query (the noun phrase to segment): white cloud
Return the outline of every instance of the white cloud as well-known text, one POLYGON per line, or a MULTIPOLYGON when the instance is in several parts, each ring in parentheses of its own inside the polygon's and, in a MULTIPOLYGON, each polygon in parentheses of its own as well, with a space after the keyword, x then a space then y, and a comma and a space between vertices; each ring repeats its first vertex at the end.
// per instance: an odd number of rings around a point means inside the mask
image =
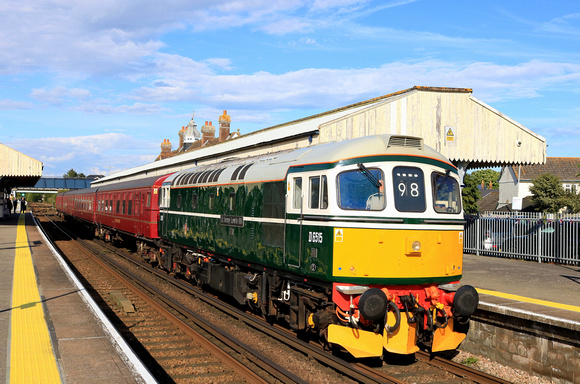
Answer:
POLYGON ((115 105, 99 103, 86 103, 74 109, 82 111, 89 114, 120 114, 124 113, 136 115, 149 115, 158 114, 163 112, 167 109, 155 104, 135 103, 131 105, 115 105))
POLYGON ((492 101, 536 97, 547 87, 564 84, 580 84, 580 64, 539 61, 535 60, 515 65, 501 65, 483 62, 446 62, 438 60, 428 60, 414 63, 394 62, 380 67, 356 69, 305 69, 278 74, 263 71, 248 75, 221 75, 205 74, 185 79, 177 84, 172 78, 173 87, 144 87, 134 91, 137 98, 161 101, 182 100, 197 100, 216 107, 223 106, 230 108, 251 108, 259 110, 306 107, 313 108, 332 108, 349 102, 381 95, 418 85, 474 88, 481 99, 492 101))
POLYGON ((49 90, 45 89, 33 89, 31 93, 32 97, 38 100, 57 105, 62 104, 66 100, 70 99, 77 100, 83 100, 88 98, 91 96, 91 92, 85 89, 75 88, 56 87, 49 90))
POLYGON ((6 100, 0 100, 0 111, 3 110, 23 110, 32 109, 36 106, 32 103, 23 101, 4 99, 6 100))
POLYGON ((563 35, 567 35, 572 37, 576 37, 580 36, 580 13, 572 13, 551 20, 543 24, 538 29, 543 32, 548 32, 563 35))
POLYGON ((58 175, 73 167, 77 172, 86 174, 93 173, 93 168, 106 169, 120 169, 144 164, 154 160, 155 156, 151 155, 143 157, 143 152, 154 153, 159 144, 152 141, 144 141, 125 134, 115 133, 107 133, 97 135, 70 137, 65 138, 53 137, 33 139, 19 139, 6 144, 11 147, 42 162, 45 168, 43 175, 58 175), (136 154, 127 154, 128 149, 134 150, 136 154))

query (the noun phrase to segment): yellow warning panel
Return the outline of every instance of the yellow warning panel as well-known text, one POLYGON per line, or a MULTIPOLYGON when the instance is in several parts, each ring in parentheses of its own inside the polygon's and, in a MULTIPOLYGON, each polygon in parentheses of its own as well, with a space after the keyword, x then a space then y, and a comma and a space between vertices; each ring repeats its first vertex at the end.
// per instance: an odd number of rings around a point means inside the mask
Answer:
POLYGON ((466 335, 465 333, 459 332, 454 331, 454 319, 449 319, 446 327, 436 329, 433 336, 432 351, 435 352, 456 349, 463 340, 465 339, 466 335))
POLYGON ((356 358, 377 357, 383 355, 383 338, 381 334, 375 333, 353 328, 332 324, 328 326, 328 342, 339 345, 344 348, 356 358))
MULTIPOLYGON (((391 353, 404 354, 411 354, 417 352, 419 349, 416 344, 416 331, 417 323, 409 324, 406 316, 403 312, 401 316, 400 326, 393 333, 389 334, 385 328, 384 333, 384 348, 391 353)), ((387 316, 387 324, 392 327, 395 325, 396 321, 393 313, 389 312, 387 316)))
POLYGON ((38 288, 24 222, 25 214, 20 214, 17 230, 12 302, 11 321, 10 366, 10 383, 61 383, 61 380, 52 346, 48 329, 38 288))

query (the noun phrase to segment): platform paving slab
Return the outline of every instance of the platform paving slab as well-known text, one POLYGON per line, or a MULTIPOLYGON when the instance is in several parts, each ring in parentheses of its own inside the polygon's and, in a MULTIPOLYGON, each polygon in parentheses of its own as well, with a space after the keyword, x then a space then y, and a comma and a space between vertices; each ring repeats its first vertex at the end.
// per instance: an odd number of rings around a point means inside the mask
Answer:
MULTIPOLYGON (((26 214, 26 227, 40 295, 62 381, 68 383, 135 383, 142 382, 126 363, 103 329, 101 324, 79 294, 78 289, 68 277, 42 238, 33 222, 30 214, 26 214)), ((0 280, 0 288, 3 293, 0 298, 3 310, 0 310, 0 340, 7 348, 0 348, 0 377, 8 377, 8 370, 10 334, 9 330, 11 305, 10 300, 12 289, 12 276, 10 272, 14 262, 14 247, 18 213, 0 223, 0 266, 3 272, 4 278, 0 280)))

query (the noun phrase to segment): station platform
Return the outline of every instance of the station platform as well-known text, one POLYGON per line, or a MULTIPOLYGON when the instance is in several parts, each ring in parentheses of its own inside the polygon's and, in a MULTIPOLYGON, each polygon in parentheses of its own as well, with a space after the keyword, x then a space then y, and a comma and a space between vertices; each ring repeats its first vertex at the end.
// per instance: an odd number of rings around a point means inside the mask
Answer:
POLYGON ((0 283, 0 346, 0 376, 7 383, 154 383, 153 378, 115 330, 61 258, 53 252, 36 226, 30 213, 15 213, 0 222, 0 266, 3 276, 0 283))
MULTIPOLYGON (((16 213, 0 223, 0 265, 3 277, 0 282, 0 345, 5 345, 0 350, 0 378, 5 378, 6 383, 145 383, 156 382, 112 327, 74 276, 60 257, 53 252, 37 228, 30 213, 22 214, 16 213)), ((473 285, 480 293, 480 307, 505 314, 514 314, 580 331, 580 267, 532 262, 466 254, 461 285, 473 285)))
POLYGON ((478 291, 480 298, 480 308, 508 315, 512 315, 560 326, 580 332, 580 267, 502 258, 487 256, 480 256, 464 254, 463 276, 459 285, 472 285, 478 291))

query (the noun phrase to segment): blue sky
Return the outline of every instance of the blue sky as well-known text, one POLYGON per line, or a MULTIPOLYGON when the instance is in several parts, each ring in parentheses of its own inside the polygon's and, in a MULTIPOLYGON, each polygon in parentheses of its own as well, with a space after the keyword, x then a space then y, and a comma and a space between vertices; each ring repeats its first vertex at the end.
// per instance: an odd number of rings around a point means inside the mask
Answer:
POLYGON ((187 124, 194 109, 199 129, 207 119, 216 122, 225 108, 232 118, 232 128, 245 133, 418 85, 472 88, 474 96, 547 139, 549 156, 580 156, 580 3, 576 1, 508 1, 464 2, 451 1, 259 0, 168 0, 164 1, 104 0, 93 2, 75 0, 19 1, 0 0, 0 142, 44 162, 44 176, 60 176, 71 168, 86 174, 108 174, 154 161, 165 138, 177 145, 179 128, 187 124))

